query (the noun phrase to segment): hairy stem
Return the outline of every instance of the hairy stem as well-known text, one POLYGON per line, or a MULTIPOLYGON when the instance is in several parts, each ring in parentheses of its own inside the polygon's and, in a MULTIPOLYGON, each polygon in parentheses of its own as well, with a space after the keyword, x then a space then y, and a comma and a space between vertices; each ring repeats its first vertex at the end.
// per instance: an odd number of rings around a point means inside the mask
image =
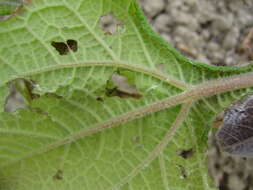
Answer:
MULTIPOLYGON (((170 97, 164 99, 158 102, 125 114, 121 115, 110 120, 99 124, 93 128, 87 129, 82 130, 77 133, 72 134, 67 137, 43 148, 32 152, 24 157, 20 158, 17 160, 12 160, 11 162, 15 162, 34 155, 43 153, 63 145, 74 141, 84 137, 98 132, 114 126, 119 126, 122 124, 158 111, 172 107, 178 105, 189 102, 193 102, 200 99, 222 93, 229 91, 253 86, 253 73, 247 73, 245 74, 237 75, 217 80, 207 82, 197 85, 186 91, 177 95, 170 97)), ((10 162, 1 166, 2 168, 10 163, 10 162)))
POLYGON ((56 144, 64 144, 70 141, 76 140, 82 137, 93 134, 110 127, 125 123, 152 113, 169 108, 170 107, 184 103, 191 102, 207 97, 222 93, 229 91, 253 86, 253 73, 248 73, 246 74, 238 75, 218 80, 209 81, 199 85, 194 86, 193 88, 177 95, 167 98, 153 104, 147 106, 125 114, 121 115, 106 122, 102 123, 95 127, 90 129, 85 129, 81 131, 76 134, 73 134, 69 137, 56 144))

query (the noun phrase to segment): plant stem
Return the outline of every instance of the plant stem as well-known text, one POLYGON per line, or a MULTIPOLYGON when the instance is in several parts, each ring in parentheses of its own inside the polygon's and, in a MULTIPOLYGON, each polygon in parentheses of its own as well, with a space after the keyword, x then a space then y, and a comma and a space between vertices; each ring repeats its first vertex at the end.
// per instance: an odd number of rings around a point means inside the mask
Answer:
MULTIPOLYGON (((114 126, 120 126, 120 124, 128 122, 138 118, 140 118, 152 113, 172 107, 178 105, 189 102, 193 102, 200 99, 229 91, 253 86, 253 73, 248 73, 244 74, 236 75, 221 79, 210 81, 194 86, 190 89, 177 95, 170 97, 164 99, 153 104, 149 105, 128 113, 121 115, 112 119, 108 121, 103 122, 92 128, 82 130, 77 133, 71 134, 67 137, 61 140, 57 141, 52 144, 42 148, 27 155, 25 157, 30 157, 36 154, 40 154, 48 151, 55 148, 74 141, 84 137, 98 132, 114 126)), ((15 162, 19 160, 24 159, 24 157, 16 160, 10 162, 15 162)), ((9 164, 8 163, 1 167, 3 167, 9 164)))

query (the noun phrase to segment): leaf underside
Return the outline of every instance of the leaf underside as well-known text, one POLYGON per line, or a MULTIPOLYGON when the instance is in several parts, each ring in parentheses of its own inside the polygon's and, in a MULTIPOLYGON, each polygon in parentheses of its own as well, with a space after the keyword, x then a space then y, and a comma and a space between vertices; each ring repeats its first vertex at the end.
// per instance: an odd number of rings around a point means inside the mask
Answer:
POLYGON ((146 21, 137 3, 133 0, 35 0, 30 4, 25 5, 21 13, 8 20, 0 22, 0 169, 0 190, 84 189, 105 190, 123 189, 190 190, 214 189, 207 174, 206 163, 206 147, 207 135, 215 116, 232 102, 248 92, 250 88, 235 90, 208 97, 182 101, 172 101, 194 87, 205 82, 252 71, 252 66, 240 68, 208 66, 183 57, 152 30, 146 21), (25 108, 12 113, 4 113, 4 105, 9 92, 8 83, 19 78, 31 81, 35 86, 34 93, 39 94, 25 108), (110 82, 115 74, 123 75, 133 84, 141 95, 138 99, 128 94, 109 96, 110 82), (108 34, 100 24, 100 17, 111 13, 119 22, 117 32, 108 34), (170 105, 161 110, 154 106, 168 99, 170 105), (186 158, 179 153, 185 150, 192 150, 192 155, 186 158), (74 41, 75 49, 67 42, 74 41), (52 42, 63 47, 54 47, 52 42), (63 53, 59 53, 59 48, 63 48, 63 53))

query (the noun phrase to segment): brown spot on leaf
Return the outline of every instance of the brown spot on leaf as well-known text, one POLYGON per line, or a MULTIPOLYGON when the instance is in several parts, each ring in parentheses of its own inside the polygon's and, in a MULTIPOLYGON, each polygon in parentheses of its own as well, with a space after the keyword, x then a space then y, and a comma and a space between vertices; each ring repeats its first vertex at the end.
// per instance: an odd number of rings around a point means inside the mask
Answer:
POLYGON ((62 180, 63 178, 63 170, 59 169, 58 169, 56 173, 53 177, 54 180, 62 180))
POLYGON ((193 148, 189 148, 191 149, 187 149, 179 150, 177 153, 178 155, 185 159, 187 159, 193 156, 194 152, 193 148))
POLYGON ((117 19, 114 15, 115 14, 110 13, 106 15, 105 15, 100 18, 100 23, 102 30, 106 33, 104 34, 112 35, 118 33, 123 26, 123 22, 117 19))
POLYGON ((78 49, 78 44, 76 40, 75 40, 70 39, 65 42, 67 43, 63 42, 58 42, 52 41, 51 44, 58 52, 61 55, 66 55, 71 51, 76 52, 78 49))

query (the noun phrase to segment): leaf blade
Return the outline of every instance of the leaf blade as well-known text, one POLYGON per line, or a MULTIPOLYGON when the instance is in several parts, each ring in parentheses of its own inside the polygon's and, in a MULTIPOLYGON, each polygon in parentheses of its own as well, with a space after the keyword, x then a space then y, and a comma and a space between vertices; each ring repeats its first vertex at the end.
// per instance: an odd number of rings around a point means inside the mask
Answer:
MULTIPOLYGON (((206 175, 206 169, 203 165, 207 134, 209 127, 206 123, 214 118, 216 114, 235 99, 240 97, 239 91, 245 93, 250 90, 251 82, 241 84, 237 79, 242 77, 244 81, 252 78, 251 74, 236 75, 252 71, 252 66, 245 67, 240 69, 208 66, 192 61, 183 57, 150 29, 135 1, 111 1, 95 0, 63 1, 55 0, 53 1, 35 1, 31 4, 26 6, 24 14, 0 24, 0 39, 3 43, 0 47, 0 67, 3 71, 0 77, 1 87, 6 88, 8 83, 16 78, 24 78, 34 81, 37 86, 36 90, 42 96, 33 101, 28 110, 22 110, 12 114, 1 113, 0 117, 1 155, 1 163, 5 165, 0 172, 0 189, 65 189, 71 188, 76 189, 110 189, 120 184, 123 189, 164 189, 168 187, 172 189, 211 189, 206 175), (137 88, 144 96, 140 100, 124 99, 117 97, 106 97, 105 92, 107 82, 113 74, 118 72, 122 69, 126 69, 133 74, 133 80, 137 88), (149 157, 164 139, 168 130, 173 130, 173 123, 180 113, 182 104, 195 101, 189 112, 189 116, 183 118, 186 122, 179 128, 159 158, 149 157), (118 20, 124 21, 124 28, 122 33, 111 35, 105 34, 99 25, 99 17, 112 11, 118 20), (70 39, 78 40, 78 48, 76 52, 71 52, 66 55, 62 56, 51 46, 51 41, 61 41, 65 42, 70 39), (196 152, 190 160, 185 160, 175 153, 184 148, 193 148, 196 152), (236 90, 230 85, 236 81, 237 89, 242 88, 248 89, 234 91, 234 95, 228 90, 236 90), (154 160, 146 168, 142 160, 154 160), (161 71, 155 67, 160 64, 165 68, 161 71), (226 83, 222 84, 222 79, 229 76, 226 83), (100 131, 103 126, 110 129, 100 131), (134 178, 127 178, 133 172, 134 178), (98 96, 104 101, 99 103, 98 96), (207 98, 203 102, 200 98, 207 98), (216 93, 225 93, 217 96, 216 93), (115 125, 119 127, 109 128, 115 125)), ((6 93, 0 96, 3 103, 6 97, 6 93)))

